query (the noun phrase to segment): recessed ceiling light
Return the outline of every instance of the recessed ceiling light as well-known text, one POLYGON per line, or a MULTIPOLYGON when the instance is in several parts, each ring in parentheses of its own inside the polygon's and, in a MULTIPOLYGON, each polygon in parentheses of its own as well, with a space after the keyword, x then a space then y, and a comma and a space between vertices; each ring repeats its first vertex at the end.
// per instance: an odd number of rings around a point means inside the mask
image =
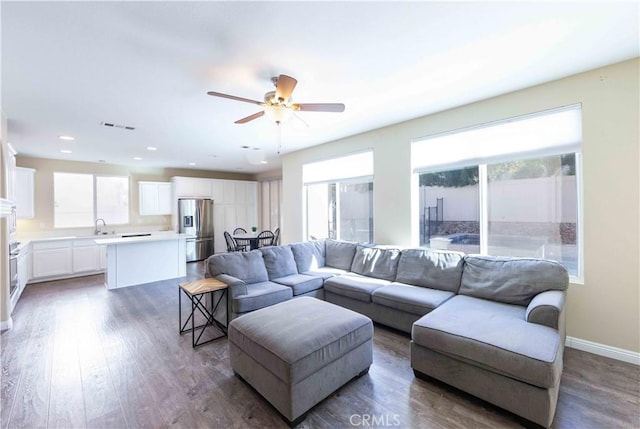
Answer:
POLYGON ((103 159, 97 161, 100 163, 106 163, 106 160, 101 160, 103 159))
POLYGON ((143 159, 140 157, 134 157, 133 159, 137 161, 139 161, 143 159))
POLYGON ((244 145, 240 147, 243 149, 249 149, 250 147, 251 146, 244 145))
POLYGON ((157 149, 157 147, 149 146, 146 149, 149 151, 156 151, 157 149))
POLYGON ((62 135, 58 136, 59 139, 69 141, 75 140, 75 138, 71 136, 65 135, 62 135))
POLYGON ((64 150, 64 149, 59 152, 66 154, 70 154, 73 152, 70 150, 64 150))
POLYGON ((195 162, 191 162, 187 165, 194 166, 196 166, 196 163, 195 162))
POLYGON ((263 160, 259 163, 263 164, 267 164, 269 162, 265 160, 263 160))

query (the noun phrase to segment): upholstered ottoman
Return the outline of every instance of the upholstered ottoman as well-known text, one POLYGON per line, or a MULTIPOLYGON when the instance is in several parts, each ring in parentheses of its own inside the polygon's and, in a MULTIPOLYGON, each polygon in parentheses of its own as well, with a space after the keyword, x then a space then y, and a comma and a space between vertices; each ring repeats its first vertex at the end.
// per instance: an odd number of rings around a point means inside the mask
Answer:
POLYGON ((231 365, 235 373, 242 378, 264 397, 293 427, 304 420, 306 412, 337 389, 355 377, 366 374, 372 361, 373 324, 369 318, 353 311, 310 297, 300 297, 252 312, 233 320, 230 324, 228 333, 231 365))

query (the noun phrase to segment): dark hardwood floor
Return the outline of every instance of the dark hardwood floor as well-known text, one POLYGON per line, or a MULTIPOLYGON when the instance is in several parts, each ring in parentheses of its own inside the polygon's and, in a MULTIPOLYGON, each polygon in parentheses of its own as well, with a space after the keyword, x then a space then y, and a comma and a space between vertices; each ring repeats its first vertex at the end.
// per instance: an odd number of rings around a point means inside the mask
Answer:
MULTIPOLYGON (((228 341, 223 339, 192 350, 190 335, 178 335, 178 281, 167 281, 110 291, 103 287, 103 275, 28 285, 13 315, 14 329, 1 333, 1 427, 20 428, 52 427, 71 428, 159 428, 164 427, 193 428, 283 428, 287 426, 260 396, 232 373, 228 360, 228 341)), ((313 409, 299 428, 397 427, 402 428, 515 428, 527 423, 506 412, 436 381, 427 382, 415 378, 409 364, 409 336, 376 325, 374 343, 374 362, 368 374, 349 383, 313 409)), ((640 428, 640 368, 636 366, 566 348, 565 365, 554 428, 640 428)), ((188 280, 202 277, 202 264, 189 264, 188 280)), ((187 311, 188 301, 182 299, 183 308, 187 311)))

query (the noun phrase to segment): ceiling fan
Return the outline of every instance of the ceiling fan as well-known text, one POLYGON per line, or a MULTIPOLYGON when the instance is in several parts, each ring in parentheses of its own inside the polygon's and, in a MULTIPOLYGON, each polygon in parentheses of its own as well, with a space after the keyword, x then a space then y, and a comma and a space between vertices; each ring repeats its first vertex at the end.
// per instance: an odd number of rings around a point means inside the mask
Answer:
POLYGON ((237 124, 243 124, 266 115, 270 119, 279 125, 291 117, 297 111, 332 112, 343 112, 345 109, 345 105, 341 103, 292 103, 291 96, 298 81, 292 77, 282 74, 276 77, 272 77, 271 80, 275 86, 275 91, 270 91, 265 94, 263 102, 259 101, 212 91, 207 92, 208 95, 259 105, 264 109, 234 122, 237 124))

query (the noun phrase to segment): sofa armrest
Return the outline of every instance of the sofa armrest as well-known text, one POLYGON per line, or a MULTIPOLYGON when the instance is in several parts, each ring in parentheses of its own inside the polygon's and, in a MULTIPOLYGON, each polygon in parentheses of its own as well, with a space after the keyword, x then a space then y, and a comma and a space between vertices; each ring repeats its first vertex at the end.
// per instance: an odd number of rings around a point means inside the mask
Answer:
POLYGON ((225 274, 220 274, 214 277, 214 278, 228 285, 228 294, 232 299, 238 296, 247 294, 247 290, 246 283, 242 280, 232 276, 225 274))
POLYGON ((566 292, 562 291, 552 290, 540 293, 533 298, 526 310, 526 318, 527 322, 534 323, 550 327, 555 329, 559 329, 560 318, 564 305, 566 292))

